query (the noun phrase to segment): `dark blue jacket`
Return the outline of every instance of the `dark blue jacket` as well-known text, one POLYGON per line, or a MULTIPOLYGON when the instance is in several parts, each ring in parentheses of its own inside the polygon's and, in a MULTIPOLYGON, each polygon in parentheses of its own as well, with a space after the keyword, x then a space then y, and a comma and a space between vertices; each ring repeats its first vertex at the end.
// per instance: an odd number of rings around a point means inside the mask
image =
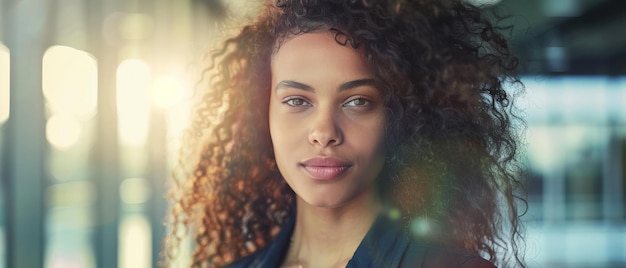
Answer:
MULTIPOLYGON (((492 268, 496 266, 473 253, 437 244, 427 243, 412 240, 404 234, 401 227, 385 216, 380 215, 376 220, 356 250, 346 267, 351 268, 370 268, 379 267, 383 268, 404 267, 435 267, 492 268)), ((251 267, 276 268, 282 264, 288 249, 295 222, 295 217, 291 217, 286 222, 276 238, 266 247, 227 266, 229 268, 251 267)))

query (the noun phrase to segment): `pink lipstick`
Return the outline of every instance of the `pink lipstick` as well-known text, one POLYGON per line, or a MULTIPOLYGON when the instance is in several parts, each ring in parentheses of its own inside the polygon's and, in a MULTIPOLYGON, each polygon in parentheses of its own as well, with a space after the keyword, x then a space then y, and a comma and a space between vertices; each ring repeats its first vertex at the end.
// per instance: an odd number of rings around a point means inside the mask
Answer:
POLYGON ((332 157, 315 157, 304 161, 300 164, 313 179, 322 180, 331 180, 339 177, 345 173, 352 165, 348 162, 338 158, 332 157))

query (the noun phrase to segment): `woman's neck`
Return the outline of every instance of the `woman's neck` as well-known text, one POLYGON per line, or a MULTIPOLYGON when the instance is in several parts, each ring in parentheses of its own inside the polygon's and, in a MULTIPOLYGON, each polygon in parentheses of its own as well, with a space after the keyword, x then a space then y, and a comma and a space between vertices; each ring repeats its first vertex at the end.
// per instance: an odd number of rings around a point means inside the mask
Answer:
POLYGON ((374 193, 365 192, 344 206, 333 208, 323 208, 311 206, 301 199, 297 198, 297 213, 295 227, 292 237, 292 241, 284 263, 287 267, 344 267, 351 257, 380 212, 382 207, 379 200, 374 193))

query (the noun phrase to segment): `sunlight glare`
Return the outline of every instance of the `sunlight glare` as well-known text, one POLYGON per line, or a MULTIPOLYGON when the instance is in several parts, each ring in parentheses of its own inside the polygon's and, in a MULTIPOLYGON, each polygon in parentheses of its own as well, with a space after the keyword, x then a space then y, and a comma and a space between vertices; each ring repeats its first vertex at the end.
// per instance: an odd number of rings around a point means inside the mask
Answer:
POLYGON ((133 146, 140 146, 145 144, 149 125, 149 120, 151 100, 151 70, 147 63, 141 60, 135 59, 128 59, 120 63, 117 70, 117 104, 119 123, 118 133, 122 144, 133 146))
POLYGON ((155 105, 163 109, 168 109, 175 105, 183 100, 183 88, 179 80, 172 76, 161 76, 156 79, 154 83, 153 92, 153 101, 155 105))

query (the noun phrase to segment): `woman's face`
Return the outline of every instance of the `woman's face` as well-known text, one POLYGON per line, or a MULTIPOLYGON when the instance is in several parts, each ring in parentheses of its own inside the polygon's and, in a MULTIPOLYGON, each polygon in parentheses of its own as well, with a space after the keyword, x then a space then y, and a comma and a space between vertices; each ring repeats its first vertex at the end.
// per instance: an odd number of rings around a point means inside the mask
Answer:
POLYGON ((381 93, 374 85, 373 73, 362 57, 360 52, 348 46, 339 45, 329 31, 298 35, 285 42, 273 56, 271 65, 272 83, 269 114, 270 132, 277 164, 281 173, 298 197, 313 206, 333 208, 344 206, 366 193, 374 194, 375 181, 383 166, 385 153, 383 144, 385 116, 381 93))

